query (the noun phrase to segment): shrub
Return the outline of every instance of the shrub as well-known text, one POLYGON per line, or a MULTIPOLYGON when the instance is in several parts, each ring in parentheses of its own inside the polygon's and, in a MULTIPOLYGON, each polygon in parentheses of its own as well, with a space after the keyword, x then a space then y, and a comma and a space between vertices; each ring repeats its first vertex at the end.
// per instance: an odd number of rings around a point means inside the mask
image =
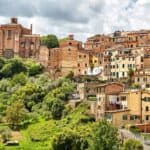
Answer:
POLYGON ((135 134, 139 134, 140 133, 140 129, 136 126, 135 125, 131 125, 129 128, 129 130, 135 134))
POLYGON ((141 142, 133 139, 129 139, 126 141, 125 142, 123 146, 123 150, 143 150, 143 145, 140 143, 141 142))
POLYGON ((17 74, 13 76, 12 81, 13 85, 20 84, 21 85, 25 85, 27 81, 27 76, 23 73, 19 73, 21 74, 17 74))
POLYGON ((102 120, 99 124, 95 134, 94 144, 95 146, 95 150, 119 150, 120 148, 120 139, 118 137, 118 132, 117 128, 113 126, 113 125, 108 122, 104 120, 102 120))
POLYGON ((95 117, 93 116, 84 116, 86 117, 82 117, 79 122, 82 123, 95 122, 95 117))
POLYGON ((19 59, 13 59, 9 61, 8 61, 2 68, 0 73, 2 77, 7 77, 5 78, 10 77, 11 77, 15 74, 23 72, 26 72, 27 71, 26 67, 23 62, 19 59))
POLYGON ((0 126, 0 138, 2 142, 6 142, 10 139, 11 135, 11 131, 9 127, 2 126, 1 128, 0 126))
POLYGON ((78 134, 71 131, 67 131, 63 132, 56 136, 53 141, 52 144, 54 150, 84 150, 88 148, 88 141, 84 138, 83 138, 79 135, 78 134))
POLYGON ((62 115, 64 108, 64 103, 62 101, 58 100, 54 101, 54 102, 52 106, 51 111, 53 119, 60 119, 62 115))

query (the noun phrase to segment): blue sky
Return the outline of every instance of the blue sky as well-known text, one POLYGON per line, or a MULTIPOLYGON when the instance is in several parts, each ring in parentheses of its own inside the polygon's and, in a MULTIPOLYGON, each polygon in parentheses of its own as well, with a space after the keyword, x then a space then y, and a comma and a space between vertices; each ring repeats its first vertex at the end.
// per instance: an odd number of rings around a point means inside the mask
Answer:
POLYGON ((131 30, 146 29, 150 29, 150 0, 15 0, 17 1, 11 0, 0 0, 0 24, 9 22, 10 17, 19 17, 19 22, 28 27, 32 22, 33 28, 34 33, 45 34, 55 34, 60 37, 64 37, 70 34, 75 34, 76 38, 83 41, 88 37, 94 34, 105 34, 110 33, 116 30, 131 30))

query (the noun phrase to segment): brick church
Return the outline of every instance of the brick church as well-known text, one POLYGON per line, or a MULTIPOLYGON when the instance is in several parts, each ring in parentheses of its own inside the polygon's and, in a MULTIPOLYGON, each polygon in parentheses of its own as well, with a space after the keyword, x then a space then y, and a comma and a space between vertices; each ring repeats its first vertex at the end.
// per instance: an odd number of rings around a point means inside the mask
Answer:
POLYGON ((11 57, 17 56, 25 58, 29 58, 29 57, 33 58, 38 57, 40 44, 40 35, 34 34, 32 34, 32 24, 30 28, 30 29, 24 27, 20 24, 18 22, 17 18, 11 18, 11 19, 10 23, 2 25, 0 25, 0 55, 9 58, 13 58, 11 57))

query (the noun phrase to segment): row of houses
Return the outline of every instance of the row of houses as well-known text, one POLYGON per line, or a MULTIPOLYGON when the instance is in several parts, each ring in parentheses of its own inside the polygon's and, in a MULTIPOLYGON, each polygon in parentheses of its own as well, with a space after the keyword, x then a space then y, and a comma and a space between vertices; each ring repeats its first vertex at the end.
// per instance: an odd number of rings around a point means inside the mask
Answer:
POLYGON ((106 119, 115 125, 120 127, 129 124, 138 124, 149 123, 150 121, 150 90, 148 89, 136 89, 132 90, 126 89, 124 85, 118 82, 112 82, 103 84, 101 83, 92 82, 88 83, 82 83, 78 84, 78 90, 80 97, 80 99, 84 101, 88 101, 90 104, 90 111, 89 113, 94 115, 98 121, 99 120, 104 118, 106 119))
POLYGON ((45 46, 41 46, 40 35, 32 33, 32 24, 29 29, 24 27, 18 22, 17 18, 11 18, 10 23, 2 25, 0 25, 0 55, 10 58, 10 57, 19 56, 25 58, 35 58, 41 63, 45 66, 45 68, 49 73, 52 78, 56 78, 60 76, 65 76, 71 72, 73 72, 75 76, 84 75, 92 75, 96 76, 101 80, 113 80, 117 79, 127 78, 129 69, 136 71, 136 75, 138 80, 138 73, 142 71, 144 75, 148 73, 147 79, 149 77, 150 59, 150 30, 143 30, 131 32, 117 31, 112 34, 106 35, 97 35, 87 38, 87 40, 84 44, 80 41, 75 40, 73 35, 69 35, 67 39, 60 42, 58 48, 49 49, 45 46))
MULTIPOLYGON (((128 78, 128 74, 129 70, 136 71, 136 75, 138 79, 138 72, 141 71, 148 73, 147 79, 149 77, 150 59, 150 47, 148 44, 148 40, 145 40, 145 46, 141 40, 137 42, 138 44, 128 47, 125 43, 119 44, 116 41, 113 45, 111 41, 109 46, 106 46, 109 40, 115 38, 110 36, 106 43, 105 39, 106 37, 102 35, 96 35, 95 38, 97 46, 95 46, 94 36, 92 39, 88 39, 84 45, 82 42, 75 40, 74 39, 73 35, 69 35, 68 40, 61 42, 59 48, 48 49, 47 47, 41 47, 40 50, 39 60, 47 69, 50 73, 51 76, 56 78, 59 76, 65 76, 71 72, 73 72, 75 76, 86 75, 90 75, 97 76, 101 80, 107 80, 111 81, 120 80, 128 78), (98 36, 101 43, 97 40, 98 36)), ((145 32, 146 35, 149 35, 149 31, 145 32)), ((148 36, 146 39, 150 37, 148 36)), ((140 37, 140 32, 139 35, 140 37)), ((130 42, 132 41, 127 41, 130 42)))

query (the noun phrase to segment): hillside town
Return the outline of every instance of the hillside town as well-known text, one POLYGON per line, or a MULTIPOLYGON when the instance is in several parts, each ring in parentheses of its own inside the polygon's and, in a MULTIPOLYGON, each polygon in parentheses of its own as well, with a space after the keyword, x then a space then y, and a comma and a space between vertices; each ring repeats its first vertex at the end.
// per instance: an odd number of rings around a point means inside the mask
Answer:
POLYGON ((80 97, 73 97, 71 102, 75 105, 80 101, 89 101, 90 105, 90 109, 89 113, 95 116, 96 120, 99 120, 105 118, 117 126, 122 126, 128 124, 138 124, 142 131, 147 124, 147 131, 150 132, 150 30, 128 31, 115 31, 113 34, 103 35, 98 34, 88 38, 85 43, 76 40, 72 34, 65 40, 60 42, 58 47, 50 49, 43 45, 41 45, 40 36, 39 34, 32 34, 32 26, 28 29, 19 24, 17 18, 12 18, 9 24, 0 25, 0 55, 9 58, 18 56, 24 58, 31 58, 35 59, 43 65, 46 72, 48 72, 51 79, 55 79, 66 76, 71 73, 76 77, 93 77, 97 79, 96 81, 90 81, 78 82, 77 89, 77 93, 80 97))

